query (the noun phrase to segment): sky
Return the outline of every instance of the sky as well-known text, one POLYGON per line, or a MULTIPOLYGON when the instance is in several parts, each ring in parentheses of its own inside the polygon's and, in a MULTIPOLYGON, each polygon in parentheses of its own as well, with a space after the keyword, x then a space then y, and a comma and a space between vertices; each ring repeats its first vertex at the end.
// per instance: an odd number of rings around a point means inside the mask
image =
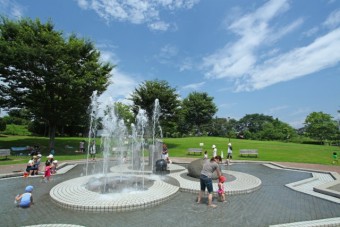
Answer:
POLYGON ((307 116, 313 112, 324 112, 339 120, 340 98, 340 0, 271 0, 124 0, 0 0, 0 14, 14 20, 22 18, 38 18, 43 22, 51 20, 57 30, 62 31, 65 37, 75 33, 79 37, 91 40, 102 55, 102 61, 117 65, 112 72, 111 83, 106 92, 100 97, 101 102, 110 98, 128 104, 130 95, 143 82, 156 79, 167 81, 171 87, 176 89, 182 100, 192 92, 205 92, 212 97, 218 109, 216 117, 229 117, 238 120, 248 114, 262 114, 271 116, 289 124, 295 128, 301 128, 307 116))

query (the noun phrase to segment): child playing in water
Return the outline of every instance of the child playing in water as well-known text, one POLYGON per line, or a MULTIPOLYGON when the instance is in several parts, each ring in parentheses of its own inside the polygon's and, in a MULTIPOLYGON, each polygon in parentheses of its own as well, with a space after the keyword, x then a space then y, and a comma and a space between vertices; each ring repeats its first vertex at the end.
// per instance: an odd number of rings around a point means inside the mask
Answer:
POLYGON ((224 202, 225 201, 225 197, 224 182, 226 181, 226 177, 222 176, 219 177, 218 189, 217 194, 218 192, 218 199, 220 202, 224 202))
POLYGON ((29 206, 33 204, 33 195, 32 197, 33 186, 30 185, 25 188, 25 193, 17 195, 15 199, 15 201, 18 207, 26 208, 31 207, 29 206))
POLYGON ((51 171, 51 165, 53 165, 49 162, 46 162, 45 167, 44 181, 46 182, 46 183, 50 181, 51 171))
POLYGON ((51 168, 51 174, 56 174, 57 170, 58 162, 58 160, 54 160, 52 163, 51 168))

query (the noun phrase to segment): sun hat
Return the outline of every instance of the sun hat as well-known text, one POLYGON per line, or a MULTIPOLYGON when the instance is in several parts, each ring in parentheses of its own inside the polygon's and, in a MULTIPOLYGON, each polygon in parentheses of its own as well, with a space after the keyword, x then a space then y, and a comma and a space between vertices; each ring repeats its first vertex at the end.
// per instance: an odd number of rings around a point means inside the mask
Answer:
POLYGON ((220 176, 219 179, 219 181, 223 183, 224 182, 226 181, 226 177, 224 176, 220 176))
POLYGON ((40 154, 36 155, 40 158, 43 156, 40 154))
POLYGON ((53 158, 53 155, 51 154, 46 157, 48 158, 53 158))
POLYGON ((34 154, 33 159, 37 159, 39 157, 35 155, 34 154))
POLYGON ((54 160, 53 163, 56 163, 54 164, 58 163, 58 160, 54 160))
POLYGON ((33 160, 29 160, 28 163, 28 164, 32 164, 34 161, 33 160))
POLYGON ((30 185, 25 188, 25 192, 32 192, 33 190, 33 186, 30 185))
POLYGON ((228 146, 231 146, 233 144, 229 143, 228 142, 228 146))
POLYGON ((212 148, 216 148, 216 145, 212 145, 212 148))

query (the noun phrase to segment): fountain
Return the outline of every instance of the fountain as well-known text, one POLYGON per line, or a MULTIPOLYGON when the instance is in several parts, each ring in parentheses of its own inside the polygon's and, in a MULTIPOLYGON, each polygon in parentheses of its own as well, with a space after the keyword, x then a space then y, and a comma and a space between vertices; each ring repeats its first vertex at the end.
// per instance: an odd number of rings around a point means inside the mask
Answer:
MULTIPOLYGON (((187 169, 179 165, 171 164, 169 168, 168 175, 156 175, 155 172, 162 171, 166 168, 165 160, 160 159, 162 146, 162 131, 158 120, 160 116, 160 105, 158 100, 155 100, 154 112, 151 118, 148 118, 145 110, 140 109, 136 117, 136 122, 131 125, 131 133, 128 133, 128 129, 123 120, 119 118, 115 112, 114 103, 110 98, 103 112, 105 113, 102 119, 103 125, 103 132, 101 136, 101 150, 103 153, 103 161, 91 162, 87 159, 84 169, 85 175, 65 181, 53 187, 49 193, 53 201, 65 208, 83 211, 104 212, 135 210, 155 206, 168 200, 175 196, 179 190, 197 193, 200 187, 198 179, 185 179, 183 176, 188 174, 187 169), (178 184, 173 185, 166 182, 169 177, 178 180, 178 184), (148 131, 150 120, 152 123, 152 132, 148 131), (162 162, 164 164, 157 166, 159 169, 155 168, 155 164, 162 162), (146 137, 152 135, 151 141, 146 137)), ((223 173, 234 176, 235 180, 226 191, 229 194, 249 193, 258 189, 261 185, 261 181, 257 178, 246 174, 227 170, 223 173)), ((96 95, 97 94, 93 94, 90 109, 91 125, 89 133, 89 143, 95 138, 97 119, 100 111, 96 95)), ((215 183, 214 189, 218 185, 215 183)))
MULTIPOLYGON (((115 108, 115 104, 110 98, 105 105, 103 112, 102 121, 103 128, 101 138, 101 150, 103 154, 103 161, 94 163, 89 161, 89 153, 87 156, 86 164, 84 168, 84 176, 60 183, 53 188, 50 193, 52 199, 62 206, 78 210, 103 211, 114 211, 129 210, 153 206, 165 201, 175 195, 179 188, 162 181, 162 176, 157 176, 153 174, 156 160, 160 158, 162 143, 161 139, 162 135, 159 119, 161 113, 158 99, 155 100, 154 110, 152 117, 148 118, 145 110, 140 109, 136 117, 136 122, 131 125, 131 133, 129 133, 124 121, 117 116, 115 108), (55 193, 55 191, 64 190, 67 188, 69 194, 66 197, 65 194, 55 193), (152 132, 148 132, 149 126, 149 119, 151 119, 152 128, 152 132), (152 135, 152 139, 148 140, 146 135, 152 135)), ((89 109, 90 117, 90 127, 88 141, 88 145, 96 136, 98 118, 101 110, 99 106, 97 94, 93 93, 89 109)))

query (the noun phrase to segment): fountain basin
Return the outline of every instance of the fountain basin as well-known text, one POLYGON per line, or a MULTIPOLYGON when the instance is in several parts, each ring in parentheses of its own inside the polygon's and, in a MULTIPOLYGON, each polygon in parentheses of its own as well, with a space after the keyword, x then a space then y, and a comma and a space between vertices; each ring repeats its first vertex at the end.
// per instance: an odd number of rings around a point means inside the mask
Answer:
MULTIPOLYGON (((155 206, 172 198, 179 191, 179 187, 177 187, 157 179, 158 178, 153 178, 154 182, 148 187, 140 191, 132 191, 126 192, 101 194, 87 189, 86 186, 93 176, 85 176, 83 177, 75 178, 61 183, 52 188, 50 192, 50 195, 53 201, 65 208, 84 211, 99 212, 111 212, 116 211, 116 212, 140 209, 155 206)), ((108 173, 107 177, 115 178, 120 176, 118 173, 108 173)), ((141 177, 138 175, 130 175, 136 177, 141 177)))

